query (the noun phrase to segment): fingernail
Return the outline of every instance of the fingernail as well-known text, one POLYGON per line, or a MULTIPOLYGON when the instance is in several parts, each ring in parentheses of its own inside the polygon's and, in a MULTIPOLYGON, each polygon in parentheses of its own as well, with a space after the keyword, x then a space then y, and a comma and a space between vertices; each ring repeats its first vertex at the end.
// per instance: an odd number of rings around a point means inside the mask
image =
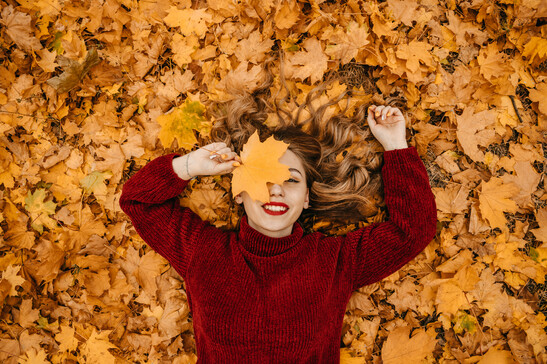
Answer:
POLYGON ((226 159, 227 157, 227 155, 226 154, 222 154, 221 157, 222 159, 226 159))
POLYGON ((216 158, 218 156, 214 155, 210 155, 209 157, 211 160, 216 158))
POLYGON ((210 151, 210 155, 216 154, 216 151, 210 151))
POLYGON ((385 114, 382 115, 382 120, 385 120, 385 114))
POLYGON ((380 112, 376 112, 376 114, 374 115, 379 116, 380 114, 380 112))
POLYGON ((235 167, 237 167, 241 165, 240 163, 236 161, 235 163, 234 161, 232 165, 235 167))

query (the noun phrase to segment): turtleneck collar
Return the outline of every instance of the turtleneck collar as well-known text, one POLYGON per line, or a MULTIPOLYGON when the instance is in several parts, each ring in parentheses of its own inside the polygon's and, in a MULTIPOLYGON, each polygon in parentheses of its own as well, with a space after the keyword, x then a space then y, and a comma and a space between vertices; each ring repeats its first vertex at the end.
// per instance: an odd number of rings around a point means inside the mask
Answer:
POLYGON ((282 253, 288 250, 295 245, 301 240, 304 231, 298 223, 294 223, 292 232, 289 236, 278 238, 269 237, 252 228, 248 223, 246 214, 240 220, 239 240, 244 249, 255 255, 262 256, 274 256, 282 253))

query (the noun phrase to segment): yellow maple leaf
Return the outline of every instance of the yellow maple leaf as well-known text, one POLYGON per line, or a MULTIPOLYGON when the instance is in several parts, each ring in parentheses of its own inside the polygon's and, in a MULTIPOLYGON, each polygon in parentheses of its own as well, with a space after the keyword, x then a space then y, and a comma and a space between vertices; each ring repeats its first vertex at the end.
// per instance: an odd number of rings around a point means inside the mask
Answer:
POLYGON ((387 339, 382 348, 381 356, 384 364, 405 362, 406 363, 422 363, 427 356, 432 354, 436 344, 434 327, 426 330, 420 328, 414 331, 411 338, 410 336, 411 326, 404 326, 393 329, 389 334, 387 339))
POLYGON ((328 68, 328 58, 322 49, 321 42, 315 38, 307 38, 302 44, 306 51, 297 52, 293 55, 288 55, 288 62, 285 66, 288 78, 293 78, 301 80, 304 80, 309 77, 312 84, 313 84, 322 79, 325 72, 328 68))
POLYGON ((414 73, 419 69, 420 65, 420 61, 427 66, 432 66, 433 62, 433 58, 430 51, 432 47, 429 43, 413 40, 408 44, 400 44, 397 48, 396 54, 398 58, 406 60, 406 65, 407 69, 414 73))
POLYGON ((80 185, 84 192, 84 193, 89 194, 94 193, 95 196, 106 196, 107 192, 107 188, 105 182, 105 181, 114 175, 109 171, 103 172, 95 171, 80 180, 80 185))
POLYGON ((8 281, 11 285, 10 293, 9 294, 10 296, 14 296, 18 295, 18 293, 15 289, 17 285, 22 285, 25 281, 25 279, 17 274, 22 266, 17 266, 9 265, 6 270, 2 273, 2 279, 0 279, 0 280, 4 279, 8 281))
POLYGON ((81 350, 81 355, 85 356, 86 360, 83 362, 91 363, 115 364, 115 358, 108 350, 109 348, 118 348, 108 340, 108 336, 112 330, 104 330, 98 335, 94 328, 90 337, 83 346, 81 350))
POLYGON ((47 216, 55 213, 56 204, 52 201, 43 202, 46 195, 46 190, 42 188, 43 189, 38 189, 32 194, 28 191, 25 201, 25 209, 30 213, 32 222, 31 227, 43 234, 43 227, 44 225, 50 229, 54 229, 57 225, 56 221, 47 216))
POLYGON ((47 355, 43 348, 39 350, 33 347, 31 347, 25 353, 26 357, 21 357, 19 361, 19 363, 30 364, 46 364, 50 362, 47 359, 47 355))
POLYGON ((448 280, 440 284, 435 302, 437 306, 437 312, 454 315, 460 310, 464 309, 468 309, 470 306, 465 294, 459 286, 452 280, 448 280))
MULTIPOLYGON (((480 364, 508 364, 516 362, 510 351, 495 347, 491 347, 486 354, 482 356, 478 362, 480 364)), ((473 357, 469 359, 477 358, 473 357)))
POLYGON ((532 63, 536 57, 541 61, 547 58, 547 39, 539 37, 532 37, 528 43, 524 46, 524 50, 522 53, 523 57, 529 58, 528 63, 532 63))
POLYGON ((539 228, 531 229, 530 231, 538 240, 543 242, 547 244, 547 207, 546 207, 537 210, 539 211, 536 214, 536 220, 539 226, 539 228))
POLYGON ((177 139, 179 147, 190 149, 197 141, 192 130, 197 130, 201 132, 208 132, 209 127, 204 116, 205 108, 199 101, 191 101, 187 98, 184 104, 173 109, 165 115, 161 115, 157 118, 157 122, 162 126, 161 130, 159 134, 159 138, 165 148, 170 147, 174 139, 177 139))
POLYGON ((538 108, 540 112, 544 115, 547 115, 547 83, 543 82, 537 84, 535 89, 530 89, 529 92, 529 96, 532 101, 537 102, 538 102, 538 108))
POLYGON ((481 184, 482 189, 479 195, 479 207, 482 215, 490 224, 492 228, 498 227, 502 229, 504 228, 507 221, 503 214, 504 210, 506 212, 515 213, 518 208, 517 204, 508 198, 519 193, 519 189, 514 183, 504 184, 500 178, 493 177, 487 182, 482 181, 481 184))
POLYGON ((340 353, 340 364, 365 364, 366 362, 366 358, 364 357, 355 357, 351 356, 351 351, 347 348, 341 348, 340 353))
POLYGON ((466 108, 462 114, 456 117, 457 125, 457 129, 456 133, 458 140, 462 147, 466 155, 467 155, 476 162, 484 162, 484 154, 478 147, 478 145, 487 146, 493 142, 495 138, 495 131, 491 128, 488 127, 496 122, 496 113, 490 110, 486 110, 476 113, 470 108, 466 108))
POLYGON ((71 351, 76 349, 79 341, 75 337, 75 329, 65 324, 61 324, 60 327, 61 332, 55 335, 55 339, 59 344, 59 351, 71 351))
POLYGON ((212 14, 207 13, 207 9, 184 9, 180 10, 173 6, 168 10, 168 15, 164 18, 164 22, 171 27, 178 27, 184 36, 188 36, 194 33, 200 38, 204 36, 208 30, 208 24, 212 19, 212 14))
POLYGON ((243 147, 241 154, 242 165, 233 170, 232 187, 233 196, 246 191, 252 199, 264 202, 269 202, 269 191, 266 183, 281 184, 290 177, 289 167, 278 161, 288 148, 288 144, 276 140, 271 136, 261 143, 257 132, 255 132, 243 147))

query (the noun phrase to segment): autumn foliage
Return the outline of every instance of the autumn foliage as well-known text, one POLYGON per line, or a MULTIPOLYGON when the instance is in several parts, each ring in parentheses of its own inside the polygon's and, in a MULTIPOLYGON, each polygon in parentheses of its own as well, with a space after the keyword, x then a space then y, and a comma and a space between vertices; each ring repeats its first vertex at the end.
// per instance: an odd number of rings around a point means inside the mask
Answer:
MULTIPOLYGON (((264 60, 274 55, 277 74, 270 94, 283 93, 278 71, 283 69, 290 92, 300 104, 308 91, 328 74, 346 75, 346 83, 334 83, 317 101, 318 105, 350 87, 364 96, 352 98, 346 111, 350 116, 360 105, 371 103, 397 105, 406 112, 409 144, 416 147, 427 168, 438 208, 438 234, 425 251, 400 271, 378 283, 358 289, 349 302, 342 332, 342 363, 416 363, 427 362, 474 363, 546 363, 547 265, 547 218, 545 174, 547 119, 547 6, 545 0, 447 0, 328 1, 136 0, 0 0, 0 362, 5 363, 196 363, 194 335, 182 279, 136 233, 118 203, 123 183, 150 160, 168 152, 190 150, 199 139, 206 139, 213 121, 206 110, 211 101, 225 101, 255 88, 262 82, 264 60)), ((226 176, 195 180, 180 201, 217 226, 233 229, 240 213, 230 200, 230 179, 226 176)), ((335 235, 388 217, 384 208, 374 216, 358 224, 331 224, 317 221, 316 228, 335 235)), ((346 101, 329 108, 327 115, 343 111, 346 101)), ((347 153, 358 156, 359 148, 349 147, 347 153)), ((273 113, 266 123, 275 125, 273 113)))

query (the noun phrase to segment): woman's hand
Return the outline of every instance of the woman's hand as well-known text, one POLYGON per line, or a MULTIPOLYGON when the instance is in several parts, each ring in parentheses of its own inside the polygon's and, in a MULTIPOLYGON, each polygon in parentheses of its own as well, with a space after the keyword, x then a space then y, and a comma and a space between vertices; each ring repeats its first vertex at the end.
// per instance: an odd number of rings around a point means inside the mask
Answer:
POLYGON ((178 176, 183 179, 189 179, 195 176, 219 175, 229 173, 241 162, 240 157, 222 142, 207 145, 178 158, 173 158, 173 169, 178 176))
POLYGON ((381 143, 385 150, 402 149, 408 147, 406 140, 406 123, 401 111, 397 108, 386 106, 381 106, 371 105, 368 109, 368 113, 367 120, 370 127, 371 131, 378 141, 381 143))

